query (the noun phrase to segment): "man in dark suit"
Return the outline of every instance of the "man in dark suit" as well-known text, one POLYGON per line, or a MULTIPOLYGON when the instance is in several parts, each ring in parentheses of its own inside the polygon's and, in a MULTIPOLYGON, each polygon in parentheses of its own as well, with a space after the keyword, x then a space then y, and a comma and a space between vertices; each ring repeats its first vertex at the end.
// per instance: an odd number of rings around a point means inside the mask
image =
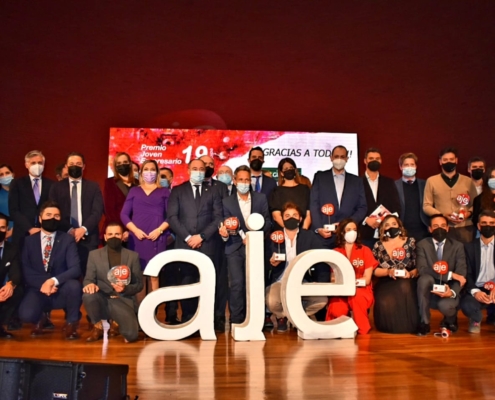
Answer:
POLYGON ((6 235, 8 228, 9 218, 0 212, 0 338, 5 339, 9 339, 14 338, 12 334, 4 329, 4 325, 7 325, 13 313, 20 303, 23 293, 23 289, 21 283, 21 274, 19 256, 17 246, 6 241, 6 235))
POLYGON ((417 334, 423 336, 430 332, 430 308, 438 309, 444 316, 441 326, 448 328, 453 332, 457 332, 457 308, 459 304, 460 292, 466 281, 467 269, 463 244, 447 237, 449 227, 447 218, 441 214, 431 216, 429 229, 432 236, 424 239, 417 244, 416 253, 417 253, 416 264, 419 275, 417 287, 419 310, 421 321, 417 334), (437 261, 443 261, 447 263, 449 274, 440 275, 432 268, 437 261), (445 292, 433 291, 433 284, 445 284, 445 292))
POLYGON ((122 247, 123 228, 117 223, 110 223, 106 228, 104 236, 107 246, 90 252, 86 274, 83 284, 83 303, 94 327, 87 341, 91 342, 99 340, 103 337, 103 329, 101 321, 110 319, 117 324, 119 330, 126 342, 133 342, 138 339, 139 327, 136 313, 138 308, 137 301, 135 295, 141 291, 143 287, 142 273, 138 253, 126 249, 122 247), (111 268, 122 265, 128 266, 130 270, 130 282, 126 284, 121 282, 113 283, 108 280, 108 273, 111 268))
POLYGON ((367 207, 363 183, 360 178, 345 171, 345 166, 348 160, 348 150, 343 146, 338 145, 332 149, 331 160, 333 165, 331 169, 326 171, 320 171, 315 174, 311 191, 311 196, 310 207, 312 223, 311 229, 321 238, 324 244, 325 248, 331 249, 335 247, 335 239, 332 232, 324 229, 324 225, 337 223, 346 218, 351 218, 359 224, 366 216, 367 207), (327 204, 333 204, 335 212, 330 218, 321 211, 322 207, 327 204))
MULTIPOLYGON (((173 188, 169 200, 167 210, 170 226, 176 235, 175 248, 182 249, 197 250, 208 256, 214 264, 214 255, 216 248, 216 238, 218 226, 222 218, 221 197, 207 185, 203 185, 205 166, 203 161, 197 159, 190 162, 188 168, 189 180, 173 188)), ((199 282, 199 273, 197 268, 191 264, 183 263, 180 268, 181 283, 184 285, 199 282)), ((181 301, 182 307, 182 323, 186 322, 192 318, 196 312, 198 299, 185 299, 181 301)))
MULTIPOLYGON (((271 247, 272 255, 270 261, 272 269, 270 284, 266 289, 266 294, 265 298, 267 307, 276 317, 277 321, 277 328, 278 332, 283 332, 287 331, 287 317, 282 305, 281 292, 281 282, 286 268, 296 256, 308 250, 324 248, 322 241, 312 232, 307 230, 299 229, 299 225, 302 221, 301 212, 297 205, 290 203, 286 203, 281 211, 284 222, 284 243, 280 244, 280 251, 277 244, 273 243, 271 247), (274 256, 275 252, 285 254, 285 261, 277 261, 274 256)), ((307 296, 302 299, 304 308, 308 316, 314 315, 326 306, 328 299, 326 296, 307 296)), ((306 275, 304 280, 309 282, 314 281, 313 272, 322 267, 329 270, 329 266, 325 264, 314 266, 306 275)))
POLYGON ((251 180, 252 190, 256 192, 265 194, 266 198, 268 199, 273 189, 277 186, 277 182, 272 178, 262 173, 262 168, 264 161, 264 153, 262 147, 253 147, 249 152, 248 161, 250 166, 251 174, 251 180))
POLYGON ((39 210, 41 206, 49 197, 49 192, 51 187, 54 182, 50 179, 42 176, 45 162, 45 158, 41 152, 37 150, 33 150, 26 154, 25 159, 25 166, 29 173, 27 176, 14 179, 11 183, 9 195, 9 213, 14 223, 14 228, 12 240, 22 248, 23 240, 26 236, 32 235, 40 231, 39 216, 39 210))
POLYGON ((369 217, 381 204, 392 213, 399 213, 401 207, 398 193, 393 179, 380 175, 379 171, 382 161, 381 153, 379 149, 375 148, 370 148, 365 152, 364 162, 366 166, 366 171, 363 177, 363 181, 367 205, 366 217, 363 222, 363 226, 361 232, 362 243, 372 249, 378 238, 377 228, 380 226, 381 219, 374 216, 369 217))
POLYGON ((217 178, 218 180, 226 185, 227 185, 228 194, 229 196, 237 194, 236 193, 236 189, 234 184, 233 183, 233 173, 232 169, 228 166, 227 165, 223 165, 218 169, 217 178))
POLYGON ((200 160, 204 162, 205 166, 205 178, 203 184, 208 185, 212 187, 212 189, 216 190, 222 199, 228 195, 228 190, 227 185, 218 180, 214 179, 213 177, 215 170, 214 159, 211 157, 206 155, 199 158, 200 160))
POLYGON ((423 210, 423 200, 426 181, 416 177, 417 165, 418 157, 413 153, 403 153, 399 159, 399 166, 402 172, 402 178, 395 181, 396 186, 399 196, 401 206, 400 213, 401 219, 410 237, 414 237, 417 242, 430 235, 428 234, 429 219, 423 210))
POLYGON ((19 315, 22 321, 35 324, 30 336, 39 336, 43 334, 43 313, 55 309, 64 309, 66 313, 67 324, 65 330, 66 339, 70 340, 79 338, 77 327, 80 317, 80 308, 82 300, 81 284, 78 279, 81 274, 79 258, 74 238, 70 235, 58 229, 61 219, 61 214, 57 203, 49 200, 42 205, 40 211, 40 217, 41 231, 26 238, 22 253, 22 271, 26 286, 26 293, 19 308, 19 315))
POLYGON ((260 214, 264 217, 265 221, 263 228, 266 236, 269 233, 271 225, 270 215, 266 196, 262 193, 258 193, 250 190, 251 182, 251 172, 249 167, 245 166, 239 166, 234 173, 234 179, 237 190, 237 195, 230 196, 223 199, 223 218, 236 217, 239 222, 239 227, 237 231, 231 231, 230 235, 225 224, 219 230, 220 235, 226 243, 225 249, 225 253, 227 257, 227 264, 230 290, 229 299, 230 319, 232 323, 238 324, 243 322, 246 316, 246 256, 245 235, 248 231, 246 221, 249 216, 254 213, 260 214))
POLYGON ((99 233, 98 231, 99 223, 103 213, 103 198, 99 185, 95 182, 81 178, 85 167, 85 160, 83 155, 79 153, 73 152, 68 155, 66 162, 68 168, 69 178, 63 180, 52 185, 49 195, 50 198, 59 204, 62 218, 60 222, 60 230, 67 232, 73 237, 76 243, 81 263, 81 269, 84 277, 85 274, 89 251, 97 249, 99 241, 99 233))
POLYGON ((494 249, 495 243, 495 212, 491 210, 482 211, 479 217, 478 228, 480 232, 480 238, 475 239, 473 242, 465 244, 466 256, 468 268, 466 290, 461 302, 461 308, 464 314, 470 319, 468 331, 471 333, 480 333, 481 322, 482 318, 482 310, 487 308, 491 304, 495 303, 495 290, 484 286, 491 283, 495 285, 495 253, 494 249))

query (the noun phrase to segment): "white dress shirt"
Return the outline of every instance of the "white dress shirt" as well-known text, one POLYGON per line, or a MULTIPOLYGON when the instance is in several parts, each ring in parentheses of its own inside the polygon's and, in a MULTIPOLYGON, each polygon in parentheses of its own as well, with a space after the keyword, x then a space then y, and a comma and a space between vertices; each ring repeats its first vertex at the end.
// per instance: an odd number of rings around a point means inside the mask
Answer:
POLYGON ((332 169, 333 177, 337 195, 338 201, 340 206, 344 188, 345 182, 345 172, 338 174, 334 172, 336 171, 332 169))
POLYGON ((372 191, 375 202, 377 201, 378 184, 379 180, 379 173, 377 174, 377 178, 374 180, 373 180, 369 177, 368 172, 365 172, 365 175, 367 179, 369 184, 372 191))
MULTIPOLYGON (((255 191, 256 184, 256 180, 257 180, 255 176, 251 175, 251 180, 252 190, 255 191)), ((259 175, 259 180, 260 188, 262 188, 263 184, 263 173, 261 173, 260 177, 259 175)))
MULTIPOLYGON (((494 244, 495 240, 493 238, 487 245, 480 239, 480 248, 481 252, 480 263, 480 269, 479 274, 477 278, 476 285, 478 287, 483 287, 486 282, 495 281, 494 249, 494 244)), ((478 289, 472 289, 471 294, 473 295, 480 290, 478 289)))
MULTIPOLYGON (((285 229, 284 229, 285 251, 286 257, 286 261, 285 261, 287 269, 287 267, 293 259, 295 259, 297 255, 297 237, 299 230, 298 228, 296 235, 292 241, 291 240, 287 235, 287 233, 285 229)), ((285 272, 285 268, 284 271, 279 277, 277 280, 277 282, 281 281, 285 272)))
POLYGON ((201 196, 202 194, 202 184, 198 184, 191 181, 190 182, 193 193, 193 197, 195 198, 196 191, 196 187, 194 186, 199 186, 199 192, 201 196))
POLYGON ((246 200, 243 200, 239 195, 239 193, 237 193, 237 197, 239 204, 240 209, 245 223, 247 223, 247 220, 251 213, 251 196, 249 192, 248 191, 248 196, 246 200))

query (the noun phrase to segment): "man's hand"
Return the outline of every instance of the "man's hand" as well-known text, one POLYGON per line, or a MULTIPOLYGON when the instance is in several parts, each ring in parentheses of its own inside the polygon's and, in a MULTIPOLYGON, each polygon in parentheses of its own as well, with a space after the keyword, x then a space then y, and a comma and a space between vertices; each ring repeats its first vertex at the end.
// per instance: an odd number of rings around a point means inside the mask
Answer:
POLYGON ((409 278, 416 278, 418 275, 418 271, 416 268, 410 271, 409 272, 409 278))
POLYGON ((32 228, 28 231, 30 235, 33 235, 39 232, 40 232, 41 228, 33 228, 35 227, 32 228))
POLYGON ((86 233, 86 231, 84 228, 80 227, 78 228, 74 228, 72 231, 72 233, 77 244, 80 240, 84 240, 84 237, 86 233))
POLYGON ((199 234, 191 236, 191 237, 187 243, 192 249, 196 249, 200 247, 201 247, 203 240, 199 234))
POLYGON ((275 258, 275 253, 273 253, 271 258, 270 259, 270 263, 273 267, 277 267, 281 262, 282 261, 276 261, 275 258))
POLYGON ((1 302, 5 301, 11 297, 14 291, 14 289, 10 281, 9 280, 0 290, 0 302, 1 302))
POLYGON ((458 224, 462 222, 464 222, 464 220, 462 220, 458 219, 458 216, 453 214, 447 214, 446 216, 450 222, 455 223, 453 224, 458 224))
POLYGON ((481 291, 474 293, 474 297, 478 302, 486 304, 490 304, 491 302, 491 295, 495 292, 491 292, 490 295, 488 295, 482 291, 481 291))
POLYGON ((129 237, 129 231, 125 231, 122 236, 122 240, 123 242, 127 242, 129 237))
POLYGON ((452 279, 454 279, 458 281, 462 288, 466 283, 466 278, 464 276, 454 273, 452 275, 452 279))
POLYGON ((444 298, 448 298, 452 297, 453 294, 449 286, 447 285, 443 285, 446 287, 446 291, 444 292, 438 292, 432 291, 430 292, 440 297, 444 298))
POLYGON ((55 282, 54 280, 50 278, 51 279, 47 279, 43 284, 40 290, 40 292, 48 296, 56 292, 56 291, 57 290, 53 291, 54 287, 56 290, 55 282))
POLYGON ((95 284, 93 283, 91 283, 87 285, 83 288, 83 293, 92 294, 93 294, 99 291, 99 287, 95 284))
POLYGON ((490 300, 491 303, 495 303, 495 290, 493 290, 491 291, 489 296, 490 300))
POLYGON ((219 233, 221 237, 227 238, 229 235, 226 227, 224 226, 226 225, 222 225, 219 229, 219 233))
POLYGON ((323 228, 318 228, 318 234, 325 239, 327 239, 331 237, 332 236, 332 232, 327 230, 323 228))
POLYGON ((377 216, 370 216, 365 219, 365 223, 369 226, 374 229, 376 229, 379 227, 380 223, 378 220, 377 216))
POLYGON ((121 284, 111 284, 116 293, 122 293, 125 289, 125 285, 121 284))

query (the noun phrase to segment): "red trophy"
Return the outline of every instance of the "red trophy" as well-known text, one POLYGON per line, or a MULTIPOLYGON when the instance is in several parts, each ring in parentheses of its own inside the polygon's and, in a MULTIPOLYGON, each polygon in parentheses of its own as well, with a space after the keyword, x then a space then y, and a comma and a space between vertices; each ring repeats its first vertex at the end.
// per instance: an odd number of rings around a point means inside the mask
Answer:
POLYGON ((321 211, 323 214, 328 216, 328 223, 323 226, 324 229, 331 232, 334 232, 336 228, 336 224, 331 224, 330 222, 330 218, 333 214, 334 216, 335 209, 333 205, 329 203, 326 204, 321 207, 321 211))
POLYGON ((490 281, 491 282, 487 282, 484 284, 484 288, 487 290, 492 291, 495 289, 495 283, 490 281))
POLYGON ((224 220, 224 225, 226 228, 229 235, 237 235, 239 226, 240 226, 239 221, 237 217, 229 217, 224 220))
POLYGON ((129 267, 125 265, 120 265, 112 268, 108 271, 107 276, 108 280, 113 284, 119 284, 125 286, 126 286, 130 283, 131 279, 131 271, 129 267))
POLYGON ((404 268, 405 267, 403 263, 402 262, 405 258, 406 254, 406 250, 402 247, 401 247, 394 249, 392 252, 392 258, 397 268, 394 272, 394 276, 397 277, 404 277, 406 276, 406 272, 404 268))
POLYGON ((284 232, 282 231, 275 231, 270 235, 270 239, 275 243, 278 245, 278 253, 274 253, 274 260, 277 261, 286 261, 285 254, 280 252, 280 244, 284 242, 284 232))
POLYGON ((449 271, 448 263, 444 261, 437 261, 433 266, 433 270, 440 275, 440 284, 434 284, 433 287, 433 291, 436 292, 442 292, 442 293, 446 291, 446 285, 442 284, 442 279, 443 275, 446 275, 449 271))
POLYGON ((453 213, 453 216, 458 218, 456 219, 460 220, 464 220, 466 216, 467 211, 466 208, 470 202, 470 198, 469 194, 459 194, 456 199, 460 207, 459 207, 458 211, 453 213))
MULTIPOLYGON (((355 270, 356 269, 363 268, 364 264, 364 262, 363 260, 359 258, 354 258, 351 263, 355 270)), ((365 287, 366 285, 366 280, 363 278, 359 278, 361 279, 356 279, 356 286, 359 287, 365 287)))

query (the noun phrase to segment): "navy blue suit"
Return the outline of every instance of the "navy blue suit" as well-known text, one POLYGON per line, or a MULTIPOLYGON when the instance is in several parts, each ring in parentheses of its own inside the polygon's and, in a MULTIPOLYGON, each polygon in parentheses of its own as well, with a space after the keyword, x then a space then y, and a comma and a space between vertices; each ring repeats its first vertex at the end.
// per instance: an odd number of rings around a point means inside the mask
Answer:
POLYGON ((54 309, 65 309, 67 314, 67 323, 76 323, 80 317, 79 311, 82 301, 82 287, 78 279, 81 274, 80 262, 76 244, 72 236, 64 232, 57 231, 53 244, 47 271, 46 272, 43 263, 41 239, 42 231, 26 238, 22 253, 22 271, 26 287, 26 294, 19 308, 19 316, 23 322, 37 323, 40 319, 42 313, 54 309), (50 278, 56 278, 58 282, 58 292, 48 296, 40 292, 43 283, 50 278))
MULTIPOLYGON (((362 179, 355 175, 345 172, 345 181, 341 201, 339 205, 336 189, 333 176, 333 169, 325 171, 320 171, 315 174, 311 191, 310 207, 313 231, 320 228, 329 223, 329 217, 321 212, 321 207, 326 204, 331 204, 335 207, 335 211, 334 215, 330 217, 330 223, 339 222, 346 218, 351 218, 359 224, 366 217, 367 205, 363 183, 362 179)), ((335 248, 335 242, 334 235, 328 239, 322 239, 326 248, 335 248)), ((318 235, 319 239, 322 236, 318 235)))
MULTIPOLYGON (((240 235, 230 235, 226 243, 225 250, 227 257, 227 264, 230 290, 229 299, 230 318, 232 323, 241 323, 245 320, 246 296, 246 285, 245 281, 246 275, 246 252, 243 240, 240 235)), ((266 236, 270 231, 271 223, 267 199, 263 193, 250 192, 251 198, 251 213, 259 213, 264 217, 265 221, 263 229, 266 236)), ((223 199, 223 214, 224 218, 235 217, 239 220, 240 228, 247 234, 248 230, 239 205, 238 195, 234 194, 223 199)))
POLYGON ((0 302, 0 326, 7 324, 22 299, 23 291, 19 252, 17 246, 4 240, 3 245, 3 249, 0 247, 0 288, 4 286, 4 281, 10 281, 16 286, 12 295, 12 296, 5 301, 0 302))
POLYGON ((277 188, 277 184, 276 180, 264 174, 262 174, 261 183, 261 189, 260 193, 263 193, 266 197, 268 200, 270 197, 270 195, 273 189, 277 188))

